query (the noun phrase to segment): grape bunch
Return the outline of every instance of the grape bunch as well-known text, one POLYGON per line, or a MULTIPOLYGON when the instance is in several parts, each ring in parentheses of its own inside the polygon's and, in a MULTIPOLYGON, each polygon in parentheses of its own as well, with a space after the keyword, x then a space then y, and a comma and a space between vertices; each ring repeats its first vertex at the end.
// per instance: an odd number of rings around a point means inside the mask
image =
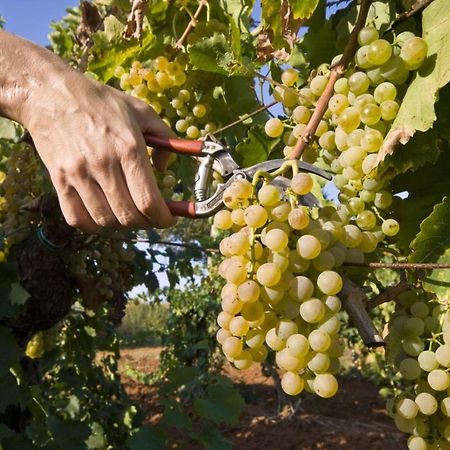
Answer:
POLYGON ((187 77, 188 66, 184 54, 180 54, 173 61, 169 61, 165 56, 159 56, 147 67, 137 60, 133 62, 131 68, 128 73, 121 65, 115 69, 115 75, 120 81, 120 88, 126 92, 144 101, 152 107, 158 113, 169 127, 174 127, 179 134, 190 139, 197 139, 215 131, 218 126, 210 118, 210 94, 200 92, 193 88, 191 79, 187 77))
MULTIPOLYGON (((368 25, 360 31, 358 37, 359 46, 354 59, 354 63, 334 85, 334 93, 328 103, 328 107, 315 132, 314 143, 307 148, 302 156, 305 161, 314 163, 334 173, 334 184, 339 190, 339 201, 351 208, 353 203, 362 213, 360 219, 365 229, 371 229, 376 220, 373 215, 365 211, 364 205, 373 206, 382 212, 388 210, 394 201, 386 182, 377 179, 373 174, 383 142, 398 112, 401 100, 411 73, 421 66, 427 56, 427 45, 424 39, 415 36, 410 32, 400 33, 392 43, 379 37, 378 30, 368 25)), ((329 66, 321 66, 308 85, 297 90, 296 85, 301 81, 296 69, 288 69, 281 75, 284 86, 277 86, 274 90, 274 97, 283 104, 288 117, 284 120, 272 117, 265 125, 266 134, 271 138, 281 137, 285 145, 284 154, 289 157, 297 140, 302 138, 317 102, 327 85, 330 71, 329 66)), ((399 232, 398 221, 388 217, 382 224, 383 234, 393 236, 399 232)), ((331 66, 339 62, 341 54, 332 61, 331 66)))
POLYGON ((223 201, 229 209, 218 212, 213 221, 219 230, 231 230, 232 234, 221 241, 220 250, 225 258, 219 266, 219 274, 227 281, 221 293, 222 310, 217 319, 220 328, 216 335, 226 357, 239 369, 249 368, 253 362, 264 362, 270 350, 274 351, 277 366, 283 371, 282 388, 288 394, 297 396, 304 388, 326 399, 336 393, 338 386, 335 376, 339 368, 339 358, 343 351, 343 342, 338 335, 341 324, 338 315, 342 304, 338 296, 343 284, 341 276, 335 269, 341 266, 347 257, 345 230, 329 217, 336 208, 323 208, 318 218, 311 218, 312 210, 299 202, 300 197, 310 192, 313 186, 313 179, 308 173, 298 173, 292 177, 290 188, 284 194, 276 186, 266 183, 258 190, 248 180, 236 180, 223 194, 223 201))
POLYGON ((411 435, 408 441, 408 450, 450 450, 450 313, 447 305, 441 304, 435 299, 424 293, 420 294, 416 291, 407 291, 398 298, 397 309, 388 326, 389 333, 387 337, 388 354, 406 385, 395 398, 389 399, 387 403, 388 412, 393 418, 397 427, 402 431, 411 435))

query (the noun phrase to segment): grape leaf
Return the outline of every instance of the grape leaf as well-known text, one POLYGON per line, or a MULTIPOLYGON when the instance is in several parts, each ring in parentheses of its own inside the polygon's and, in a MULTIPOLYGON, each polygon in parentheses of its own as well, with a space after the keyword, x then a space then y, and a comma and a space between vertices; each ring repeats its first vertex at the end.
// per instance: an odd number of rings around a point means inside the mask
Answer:
POLYGON ((207 398, 198 398, 194 400, 194 409, 197 414, 218 424, 223 423, 236 424, 242 409, 245 405, 245 403, 241 395, 234 389, 219 384, 217 385, 210 385, 207 389, 207 398))
POLYGON ((238 25, 241 32, 245 29, 248 30, 250 27, 250 23, 249 16, 254 4, 254 0, 222 0, 223 6, 226 12, 233 17, 234 21, 238 25))
POLYGON ((449 0, 436 0, 423 11, 423 36, 428 45, 428 57, 424 64, 419 70, 407 91, 397 116, 378 156, 378 162, 383 161, 387 155, 393 153, 395 146, 399 143, 406 144, 416 131, 426 131, 433 126, 436 116, 434 105, 437 100, 437 92, 450 81, 450 4, 449 0))
POLYGON ((144 427, 140 429, 135 433, 129 437, 127 441, 127 445, 130 450, 161 450, 165 449, 165 437, 161 427, 155 426, 151 427, 144 427))
POLYGON ((325 4, 320 3, 312 16, 307 23, 308 27, 308 30, 305 34, 300 46, 303 51, 307 56, 307 59, 311 67, 316 67, 325 62, 330 62, 336 53, 336 31, 331 21, 326 18, 326 11, 325 4))
POLYGON ((213 426, 209 425, 203 427, 200 433, 192 436, 197 440, 204 446, 205 450, 232 450, 233 446, 231 442, 225 438, 217 428, 213 426))
POLYGON ((269 139, 265 133, 262 125, 255 125, 249 129, 247 138, 236 146, 234 155, 238 163, 243 167, 247 167, 267 160, 272 151, 280 141, 280 139, 269 139))
POLYGON ((169 427, 173 427, 179 430, 192 430, 192 422, 187 413, 182 408, 180 403, 175 400, 171 399, 169 400, 163 400, 161 403, 164 408, 163 423, 169 427))
POLYGON ((123 32, 125 27, 115 16, 109 14, 104 20, 104 29, 105 35, 109 42, 116 41, 121 38, 123 32))
POLYGON ((303 1, 290 0, 290 4, 292 9, 293 15, 295 19, 307 19, 312 16, 320 0, 301 0, 303 1))
POLYGON ((227 40, 223 34, 215 33, 213 37, 203 39, 193 45, 190 49, 189 54, 191 63, 195 69, 226 75, 228 74, 227 68, 233 62, 233 57, 228 46, 227 40))
POLYGON ((2 344, 2 350, 0 354, 0 376, 2 376, 9 372, 10 366, 16 362, 22 354, 22 351, 16 342, 10 331, 6 328, 0 327, 0 341, 2 344))
MULTIPOLYGON (((410 262, 423 263, 450 263, 450 197, 445 197, 442 202, 436 205, 429 217, 422 222, 419 233, 414 240, 411 245, 414 251, 409 258, 410 262)), ((425 290, 435 293, 440 300, 448 301, 450 298, 450 283, 448 273, 448 269, 435 269, 430 271, 422 281, 425 290)))

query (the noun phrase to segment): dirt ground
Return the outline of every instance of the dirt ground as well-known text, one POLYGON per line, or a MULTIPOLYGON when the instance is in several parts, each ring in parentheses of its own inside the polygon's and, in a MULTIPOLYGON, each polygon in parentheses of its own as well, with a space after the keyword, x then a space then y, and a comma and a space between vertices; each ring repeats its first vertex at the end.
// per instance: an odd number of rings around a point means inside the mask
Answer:
MULTIPOLYGON (((334 398, 327 400, 304 401, 296 414, 287 418, 277 417, 277 395, 271 379, 264 376, 258 366, 242 372, 228 366, 224 371, 237 383, 242 383, 243 391, 247 404, 237 426, 222 428, 226 437, 233 442, 235 450, 406 450, 406 437, 396 430, 384 407, 384 401, 378 394, 378 387, 366 381, 358 380, 341 380, 338 393, 334 398)), ((156 389, 139 383, 133 379, 123 375, 123 382, 128 394, 144 412, 146 423, 158 423, 162 411, 159 406, 156 389)), ((157 368, 160 349, 148 348, 123 350, 120 365, 122 371, 129 367, 145 373, 150 373, 157 368)), ((181 450, 197 450, 198 447, 189 447, 183 446, 181 450)))

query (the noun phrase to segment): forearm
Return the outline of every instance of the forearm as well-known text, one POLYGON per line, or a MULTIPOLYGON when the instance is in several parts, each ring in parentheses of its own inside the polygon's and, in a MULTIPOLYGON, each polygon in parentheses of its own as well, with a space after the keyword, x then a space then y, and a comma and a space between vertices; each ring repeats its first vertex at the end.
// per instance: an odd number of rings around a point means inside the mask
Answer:
POLYGON ((58 76, 71 70, 58 57, 49 51, 21 38, 0 30, 0 115, 17 121, 27 126, 30 118, 30 105, 33 101, 33 97, 46 85, 58 82, 58 76))

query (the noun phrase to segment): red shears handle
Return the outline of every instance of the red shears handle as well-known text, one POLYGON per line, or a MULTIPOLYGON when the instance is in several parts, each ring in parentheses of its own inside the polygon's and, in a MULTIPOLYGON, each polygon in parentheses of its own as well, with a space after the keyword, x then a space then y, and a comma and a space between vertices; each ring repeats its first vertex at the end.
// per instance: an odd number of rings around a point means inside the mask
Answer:
MULTIPOLYGON (((172 138, 166 138, 157 136, 153 136, 149 134, 144 134, 144 138, 147 145, 171 152, 193 156, 201 156, 204 145, 203 141, 172 138)), ((179 217, 196 218, 195 202, 191 201, 166 201, 167 205, 172 214, 173 215, 179 217)))
POLYGON ((176 153, 189 155, 192 156, 201 156, 204 146, 204 142, 197 140, 190 140, 173 138, 169 138, 154 136, 148 134, 144 134, 144 138, 147 145, 176 153))

